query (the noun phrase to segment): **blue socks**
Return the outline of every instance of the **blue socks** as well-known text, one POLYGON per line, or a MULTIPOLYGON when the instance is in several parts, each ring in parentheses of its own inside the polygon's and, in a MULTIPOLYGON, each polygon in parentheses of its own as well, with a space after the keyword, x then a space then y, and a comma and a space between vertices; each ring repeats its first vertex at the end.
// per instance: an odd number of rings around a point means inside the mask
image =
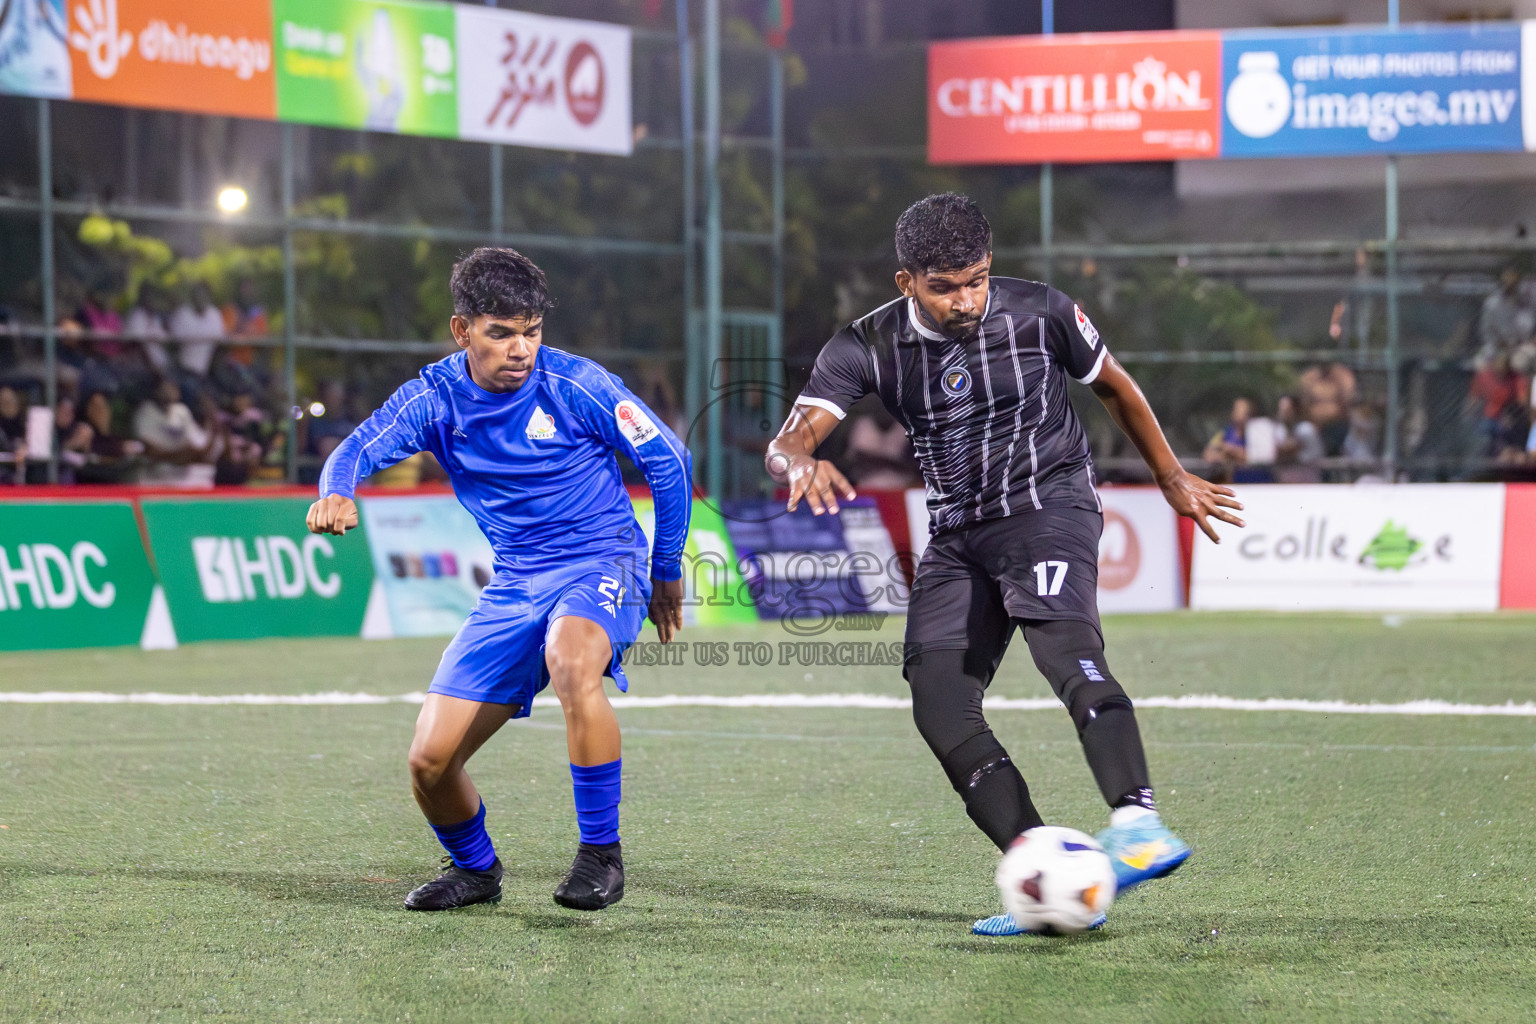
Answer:
POLYGON ((608 845, 619 841, 618 825, 621 794, 621 758, 602 765, 588 766, 570 765, 581 842, 590 845, 608 845))
POLYGON ((484 826, 486 811, 482 801, 476 816, 463 822, 447 826, 431 825, 439 841, 451 856, 456 867, 473 871, 487 871, 496 859, 496 854, 491 840, 484 826))

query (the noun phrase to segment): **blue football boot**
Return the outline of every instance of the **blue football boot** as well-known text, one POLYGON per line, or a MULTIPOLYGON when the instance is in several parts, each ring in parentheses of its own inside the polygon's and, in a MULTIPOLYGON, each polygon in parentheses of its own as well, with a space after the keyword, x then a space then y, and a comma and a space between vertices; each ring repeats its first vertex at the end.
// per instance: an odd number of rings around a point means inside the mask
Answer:
POLYGON ((1112 825, 1095 836, 1110 857, 1116 876, 1118 892, 1122 892, 1141 883, 1168 875, 1188 859, 1192 852, 1189 846, 1166 827, 1155 811, 1121 825, 1112 825))
MULTIPOLYGON (((1002 937, 1022 935, 1053 935, 1058 933, 1049 928, 1033 931, 1023 928, 1008 913, 1004 912, 975 922, 972 929, 973 934, 994 937, 1002 937)), ((1096 930, 1103 926, 1107 919, 1106 915, 1101 914, 1089 925, 1088 930, 1096 930)))

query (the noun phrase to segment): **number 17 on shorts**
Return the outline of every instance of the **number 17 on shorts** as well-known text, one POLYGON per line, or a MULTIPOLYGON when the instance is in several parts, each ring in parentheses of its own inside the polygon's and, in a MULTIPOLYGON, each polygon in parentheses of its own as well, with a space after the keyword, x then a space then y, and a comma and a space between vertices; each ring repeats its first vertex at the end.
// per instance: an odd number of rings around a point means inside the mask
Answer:
POLYGON ((1060 595, 1070 564, 1065 561, 1050 560, 1036 563, 1033 568, 1035 574, 1037 587, 1036 592, 1039 597, 1052 597, 1060 595))

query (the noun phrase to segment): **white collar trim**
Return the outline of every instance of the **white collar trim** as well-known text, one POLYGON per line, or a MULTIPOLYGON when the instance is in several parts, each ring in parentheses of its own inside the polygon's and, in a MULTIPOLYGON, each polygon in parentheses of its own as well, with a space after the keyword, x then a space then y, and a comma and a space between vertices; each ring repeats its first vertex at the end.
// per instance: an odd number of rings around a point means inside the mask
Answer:
MULTIPOLYGON (((933 341, 942 341, 951 340, 942 334, 927 328, 920 318, 920 314, 914 298, 908 298, 908 305, 909 318, 914 328, 921 337, 933 341)), ((989 287, 982 318, 983 323, 990 312, 991 287, 989 287)))

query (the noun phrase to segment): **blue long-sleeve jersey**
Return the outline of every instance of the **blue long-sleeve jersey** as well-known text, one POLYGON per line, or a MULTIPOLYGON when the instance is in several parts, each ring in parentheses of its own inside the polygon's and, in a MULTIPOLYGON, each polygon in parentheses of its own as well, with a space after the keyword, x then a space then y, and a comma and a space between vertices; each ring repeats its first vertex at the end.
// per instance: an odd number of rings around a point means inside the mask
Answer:
POLYGON ((319 493, 352 496, 360 480, 417 452, 429 450, 446 469, 455 492, 491 542, 498 570, 532 575, 587 559, 631 556, 643 564, 647 545, 621 478, 615 452, 623 452, 642 469, 654 496, 655 522, 651 575, 658 580, 678 580, 691 511, 691 461, 686 448, 622 382, 593 361, 542 345, 532 372, 515 392, 503 394, 482 390, 470 377, 462 351, 423 368, 335 449, 321 470, 319 493))

